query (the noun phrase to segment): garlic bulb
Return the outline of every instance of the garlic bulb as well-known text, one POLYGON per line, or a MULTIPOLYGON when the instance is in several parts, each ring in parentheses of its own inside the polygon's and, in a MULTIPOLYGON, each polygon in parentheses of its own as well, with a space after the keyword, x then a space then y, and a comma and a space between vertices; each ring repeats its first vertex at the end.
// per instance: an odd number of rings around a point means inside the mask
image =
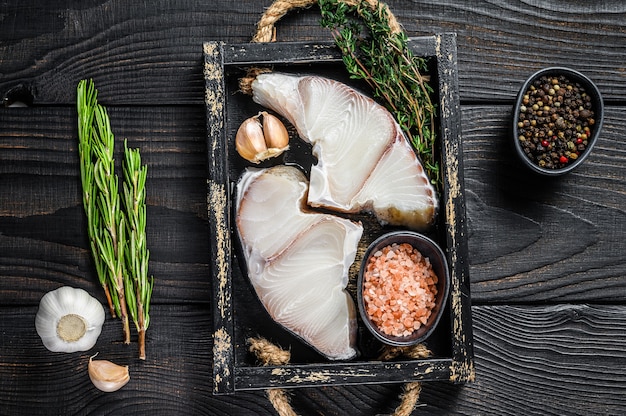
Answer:
POLYGON ((289 135, 283 123, 276 117, 264 111, 256 115, 247 119, 242 123, 237 132, 235 142, 238 153, 247 160, 256 163, 279 155, 288 149, 289 135), (258 119, 262 116, 262 124, 258 119))
POLYGON ((129 382, 130 378, 129 373, 128 366, 121 366, 107 360, 93 360, 93 356, 89 358, 88 371, 90 379, 96 388, 104 392, 113 392, 118 390, 129 382))
POLYGON ((45 294, 41 300, 35 321, 36 330, 46 348, 54 352, 65 352, 86 351, 94 346, 100 334, 105 318, 104 308, 100 302, 81 289, 64 286, 45 294))

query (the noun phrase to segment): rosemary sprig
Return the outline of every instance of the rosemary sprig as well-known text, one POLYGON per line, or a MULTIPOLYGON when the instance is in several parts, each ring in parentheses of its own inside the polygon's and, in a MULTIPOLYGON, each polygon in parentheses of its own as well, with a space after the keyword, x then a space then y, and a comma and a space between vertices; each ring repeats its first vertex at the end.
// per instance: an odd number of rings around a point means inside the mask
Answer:
POLYGON ((111 315, 117 317, 116 308, 109 289, 107 269, 98 252, 97 240, 100 232, 100 215, 96 205, 96 196, 97 192, 94 179, 94 169, 92 149, 94 137, 92 128, 97 100, 97 92, 92 83, 83 80, 79 82, 77 93, 77 99, 79 150, 81 180, 83 191, 83 206, 87 217, 88 235, 91 250, 98 278, 106 297, 111 315))
POLYGON ((139 345, 139 359, 145 359, 145 334, 150 322, 149 313, 150 300, 153 287, 153 277, 148 278, 148 267, 149 251, 146 244, 146 219, 145 186, 147 174, 147 166, 141 164, 141 157, 138 149, 129 149, 125 140, 124 147, 124 204, 127 221, 128 246, 126 252, 126 264, 129 277, 126 281, 126 291, 128 299, 129 312, 138 331, 139 345))
POLYGON ((439 163, 436 159, 435 144, 435 106, 431 100, 432 89, 421 72, 427 71, 427 60, 413 55, 407 44, 408 40, 405 33, 392 31, 388 23, 388 15, 386 9, 379 4, 375 10, 364 0, 351 4, 338 0, 318 0, 322 17, 320 21, 321 26, 331 29, 335 42, 342 52, 344 65, 352 78, 365 80, 372 89, 375 97, 382 99, 385 105, 394 115, 399 124, 417 151, 433 184, 439 186, 441 181, 439 163), (351 19, 355 14, 361 19, 351 19))
POLYGON ((124 334, 124 343, 130 344, 130 332, 126 301, 124 281, 124 254, 126 242, 125 232, 126 232, 124 215, 121 208, 118 179, 114 172, 114 136, 111 129, 107 110, 102 106, 96 103, 95 112, 95 131, 92 150, 95 159, 94 168, 94 180, 97 191, 97 199, 96 204, 101 220, 100 227, 102 232, 97 234, 96 240, 101 259, 104 263, 108 271, 109 290, 117 294, 113 299, 117 314, 122 321, 124 334))
POLYGON ((141 164, 139 149, 129 149, 125 140, 123 169, 124 181, 120 190, 118 178, 114 170, 114 138, 106 108, 97 103, 97 92, 92 81, 81 80, 77 86, 77 99, 80 168, 83 193, 83 205, 87 218, 90 246, 99 280, 105 292, 112 316, 122 318, 125 344, 130 344, 129 312, 138 332, 140 358, 145 360, 145 334, 150 322, 149 314, 150 302, 153 286, 153 277, 148 278, 148 267, 149 253, 146 243, 146 218, 145 185, 147 174, 147 166, 141 164))

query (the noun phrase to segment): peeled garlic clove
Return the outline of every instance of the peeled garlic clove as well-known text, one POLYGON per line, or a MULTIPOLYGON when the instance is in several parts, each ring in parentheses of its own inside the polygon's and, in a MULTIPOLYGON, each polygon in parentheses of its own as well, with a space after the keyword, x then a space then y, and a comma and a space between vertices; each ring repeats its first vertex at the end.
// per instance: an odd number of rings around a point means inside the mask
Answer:
POLYGON ((35 328, 45 347, 49 350, 55 352, 72 352, 89 350, 94 346, 100 334, 105 318, 105 313, 102 304, 82 289, 65 286, 46 293, 41 300, 35 320, 35 328))
POLYGON ((235 140, 236 149, 243 158, 251 162, 256 163, 279 155, 288 149, 289 136, 284 124, 276 117, 266 112, 262 112, 257 115, 247 119, 242 123, 237 132, 235 140), (263 116, 263 125, 258 119, 263 116))
POLYGON ((128 383, 130 379, 128 367, 119 365, 107 360, 93 360, 93 356, 89 358, 88 370, 89 376, 95 387, 104 392, 113 392, 118 390, 128 383))

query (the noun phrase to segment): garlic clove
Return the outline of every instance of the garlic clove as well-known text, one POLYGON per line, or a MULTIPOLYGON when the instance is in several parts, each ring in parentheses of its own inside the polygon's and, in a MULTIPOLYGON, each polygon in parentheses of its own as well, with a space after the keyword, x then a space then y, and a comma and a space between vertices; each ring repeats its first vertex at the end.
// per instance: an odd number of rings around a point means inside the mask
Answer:
POLYGON ((282 122, 275 116, 266 112, 262 112, 263 120, 263 130, 266 144, 268 149, 280 149, 285 150, 289 142, 289 136, 286 128, 282 122))
POLYGON ((238 129, 235 140, 238 153, 244 158, 255 163, 258 163, 257 155, 267 150, 263 133, 262 126, 257 117, 252 117, 245 120, 238 129))
POLYGON ((243 158, 253 163, 259 163, 259 162, 279 155, 288 149, 289 136, 285 126, 278 118, 266 112, 259 112, 261 113, 247 119, 240 125, 235 138, 236 149, 243 158), (259 117, 263 117, 263 123, 259 122, 259 117))
POLYGON ((85 351, 91 349, 95 344, 100 334, 105 318, 104 308, 100 302, 81 289, 65 286, 45 294, 41 300, 35 320, 36 330, 46 348, 54 352, 66 352, 85 351))
POLYGON ((93 360, 94 356, 89 358, 88 371, 90 379, 96 388, 104 392, 113 392, 118 390, 128 383, 130 379, 128 366, 121 366, 107 360, 93 360))

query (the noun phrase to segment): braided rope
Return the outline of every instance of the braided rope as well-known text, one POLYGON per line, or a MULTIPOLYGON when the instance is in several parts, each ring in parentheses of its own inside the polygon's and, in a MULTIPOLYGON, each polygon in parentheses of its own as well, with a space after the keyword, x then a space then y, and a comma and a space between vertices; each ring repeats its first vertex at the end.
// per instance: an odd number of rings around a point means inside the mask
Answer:
MULTIPOLYGON (((283 365, 288 363, 290 359, 290 353, 277 346, 264 338, 249 338, 247 341, 249 345, 249 351, 255 354, 262 365, 283 365)), ((400 396, 401 403, 394 411, 393 416, 409 416, 413 411, 419 399, 422 387, 420 382, 410 382, 405 384, 402 394, 400 396)), ((380 358, 384 360, 389 360, 400 356, 404 356, 415 359, 426 358, 431 356, 431 352, 422 344, 409 347, 386 347, 383 352, 380 358)), ((270 402, 280 416, 298 416, 291 406, 289 398, 284 389, 275 388, 267 390, 267 395, 270 402)))
MULTIPOLYGON (((264 365, 283 365, 288 363, 290 359, 290 353, 284 350, 263 338, 248 338, 250 352, 254 353, 260 362, 264 365)), ((289 398, 284 389, 276 389, 267 389, 267 395, 270 402, 280 416, 297 416, 290 404, 289 398)))
MULTIPOLYGON (((317 0, 275 0, 266 10, 257 24, 257 30, 251 42, 274 42, 276 39, 276 33, 275 24, 285 15, 291 10, 301 8, 308 8, 318 3, 317 0)), ((392 33, 399 33, 403 30, 395 17, 391 12, 386 4, 382 3, 377 0, 362 0, 373 10, 378 10, 379 7, 386 11, 389 25, 391 29, 392 33)), ((361 4, 361 0, 341 0, 349 6, 355 6, 361 4)))
MULTIPOLYGON (((422 387, 421 382, 410 382, 405 384, 403 391, 400 397, 401 401, 400 405, 395 410, 393 416, 409 416, 413 411, 416 406, 420 396, 422 387)), ((418 345, 407 347, 386 347, 379 358, 384 361, 390 360, 402 356, 414 359, 421 359, 430 357, 432 354, 424 344, 418 344, 418 345)))

